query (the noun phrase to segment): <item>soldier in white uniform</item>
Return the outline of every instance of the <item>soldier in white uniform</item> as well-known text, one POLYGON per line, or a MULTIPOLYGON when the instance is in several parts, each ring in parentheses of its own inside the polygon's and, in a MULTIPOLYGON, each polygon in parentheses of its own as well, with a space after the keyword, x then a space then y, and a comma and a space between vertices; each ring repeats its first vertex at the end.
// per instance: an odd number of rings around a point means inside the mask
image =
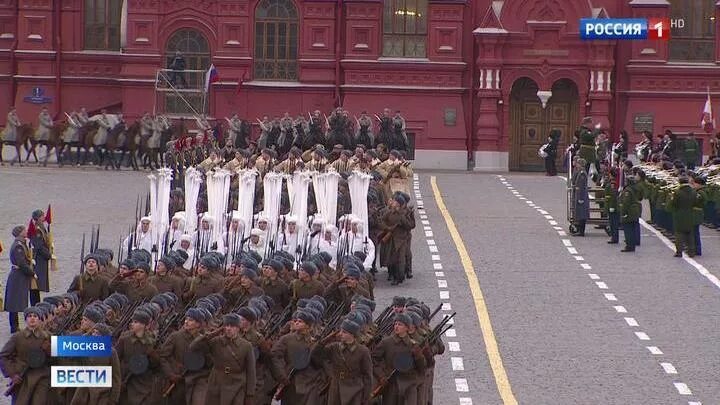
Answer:
POLYGON ((251 234, 250 238, 247 243, 247 250, 253 251, 257 253, 260 257, 264 259, 265 255, 265 246, 261 239, 262 232, 259 228, 255 228, 251 230, 251 234))
POLYGON ((336 263, 336 259, 338 247, 338 243, 336 233, 337 228, 332 225, 327 225, 323 233, 323 238, 320 242, 319 251, 328 253, 332 258, 330 266, 334 268, 336 263))
POLYGON ((85 107, 82 107, 80 112, 78 115, 81 126, 86 125, 89 121, 89 117, 85 107))
POLYGON ((15 142, 17 138, 17 134, 18 128, 22 125, 17 115, 15 107, 11 107, 7 115, 6 125, 0 137, 3 140, 7 142, 15 142))
POLYGON ((112 127, 110 120, 106 113, 106 110, 103 109, 99 118, 97 121, 99 125, 96 135, 95 135, 93 144, 95 147, 105 145, 107 140, 108 132, 112 127))
POLYGON ((283 250, 293 255, 297 254, 297 249, 301 241, 298 234, 297 229, 297 219, 293 216, 286 216, 286 223, 287 227, 283 233, 279 237, 279 247, 283 250))
POLYGON ((245 228, 244 223, 238 211, 233 211, 232 215, 231 224, 228 232, 224 232, 223 237, 223 241, 227 241, 227 252, 224 252, 231 258, 235 257, 242 249, 244 230, 245 228))
POLYGON ((40 112, 38 118, 38 127, 35 134, 36 141, 45 141, 49 140, 50 136, 50 132, 53 126, 53 121, 47 109, 47 107, 43 107, 40 112))
POLYGON ((63 142, 68 143, 74 143, 79 141, 79 130, 83 125, 80 120, 78 113, 74 111, 67 115, 68 119, 68 124, 63 134, 63 142))
POLYGON ((147 137, 151 136, 153 129, 154 121, 148 112, 145 112, 142 117, 140 121, 141 137, 147 137))
POLYGON ((195 254, 195 250, 192 243, 193 239, 193 236, 189 234, 183 234, 180 238, 175 250, 182 250, 189 256, 183 264, 183 268, 190 270, 192 266, 195 254))
POLYGON ((126 250, 129 245, 131 249, 145 249, 148 253, 152 251, 153 246, 151 228, 151 217, 142 217, 137 227, 136 232, 130 235, 124 240, 123 245, 126 250))

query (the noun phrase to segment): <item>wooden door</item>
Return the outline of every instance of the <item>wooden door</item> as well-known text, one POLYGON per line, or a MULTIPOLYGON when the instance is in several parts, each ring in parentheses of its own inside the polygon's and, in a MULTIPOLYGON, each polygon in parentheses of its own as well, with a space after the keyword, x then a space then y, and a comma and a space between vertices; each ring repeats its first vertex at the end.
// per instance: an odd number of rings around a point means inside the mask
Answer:
POLYGON ((562 167, 562 160, 565 148, 572 138, 573 123, 577 122, 577 90, 573 83, 565 80, 558 81, 553 87, 553 94, 544 109, 537 96, 537 87, 531 79, 520 79, 513 88, 511 111, 511 142, 510 169, 521 171, 544 171, 544 160, 538 156, 538 150, 547 140, 548 136, 553 129, 560 132, 557 161, 558 167, 562 167))

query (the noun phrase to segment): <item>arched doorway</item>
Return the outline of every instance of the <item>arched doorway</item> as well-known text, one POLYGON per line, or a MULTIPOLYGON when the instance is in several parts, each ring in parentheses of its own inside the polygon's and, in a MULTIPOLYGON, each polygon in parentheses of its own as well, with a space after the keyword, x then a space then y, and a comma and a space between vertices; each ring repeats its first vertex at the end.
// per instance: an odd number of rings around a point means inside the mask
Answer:
POLYGON ((291 0, 262 0, 258 5, 255 15, 254 78, 260 80, 277 80, 298 81, 297 53, 298 45, 298 34, 299 26, 297 9, 291 0))
MULTIPOLYGON (((182 53, 185 59, 187 70, 196 70, 207 71, 210 65, 210 48, 207 40, 202 33, 194 29, 185 28, 177 31, 170 37, 166 44, 165 51, 165 68, 169 67, 177 51, 182 53)), ((204 75, 201 73, 192 73, 188 72, 185 75, 188 90, 197 90, 201 92, 185 91, 181 91, 182 97, 174 92, 167 92, 165 99, 165 112, 173 114, 188 114, 193 112, 189 107, 182 99, 183 97, 196 111, 203 112, 203 99, 201 91, 204 85, 204 75)))
POLYGON ((558 167, 561 167, 563 154, 567 144, 571 141, 573 128, 578 122, 578 88, 572 80, 562 79, 555 82, 552 87, 552 94, 544 109, 537 95, 538 85, 531 79, 524 77, 519 79, 514 83, 511 91, 510 122, 511 139, 510 170, 525 171, 544 171, 544 162, 538 155, 538 148, 545 143, 550 132, 554 130, 560 131, 560 141, 558 147, 558 167))

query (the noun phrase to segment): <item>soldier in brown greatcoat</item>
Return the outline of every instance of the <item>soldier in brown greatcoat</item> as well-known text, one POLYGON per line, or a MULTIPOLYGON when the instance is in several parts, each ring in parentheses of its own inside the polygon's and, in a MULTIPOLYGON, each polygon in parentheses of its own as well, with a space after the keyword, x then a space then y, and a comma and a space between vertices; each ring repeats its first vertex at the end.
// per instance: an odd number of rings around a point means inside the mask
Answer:
POLYGON ((282 404, 303 405, 312 405, 324 403, 322 395, 322 387, 326 384, 323 371, 318 363, 318 358, 313 356, 314 339, 311 335, 311 330, 316 321, 312 314, 304 310, 297 310, 293 316, 290 327, 291 333, 282 336, 274 345, 272 349, 272 357, 274 373, 277 377, 282 387, 286 387, 282 396, 282 404))
POLYGON ((27 243, 27 230, 25 226, 20 225, 13 228, 12 234, 15 239, 9 251, 9 255, 11 264, 11 269, 8 275, 5 292, 4 306, 4 310, 9 313, 10 329, 11 333, 15 333, 19 328, 18 314, 28 307, 28 299, 32 281, 36 276, 33 269, 32 258, 32 253, 27 243))
POLYGON ((150 265, 143 261, 135 262, 135 268, 131 278, 129 280, 125 280, 122 276, 116 277, 110 284, 110 289, 123 294, 127 296, 131 302, 138 301, 149 300, 158 294, 158 290, 152 285, 148 283, 148 281, 150 270, 150 265))
POLYGON ((175 261, 169 256, 165 256, 158 260, 155 274, 149 278, 149 283, 155 287, 160 293, 169 292, 173 292, 178 298, 182 295, 184 287, 184 280, 173 272, 176 266, 175 261))
POLYGON ((168 395, 168 402, 174 404, 186 403, 188 405, 204 405, 207 392, 207 381, 211 370, 205 365, 200 365, 200 370, 187 370, 186 357, 190 345, 202 332, 205 319, 201 311, 196 308, 191 308, 186 312, 183 327, 179 330, 170 334, 158 352, 161 359, 162 369, 169 381, 175 385, 168 395))
POLYGON ((270 404, 271 400, 270 393, 275 384, 275 382, 271 374, 272 361, 271 356, 272 342, 264 337, 256 328, 256 321, 263 316, 262 307, 251 304, 251 306, 241 308, 236 312, 240 317, 240 336, 252 344, 254 350, 257 355, 256 362, 256 379, 255 404, 270 404))
POLYGON ((211 333, 200 335, 189 346, 189 350, 208 354, 212 359, 213 365, 208 382, 208 391, 206 397, 206 404, 229 405, 252 405, 255 394, 256 380, 256 361, 252 345, 240 336, 240 316, 234 313, 223 316, 223 327, 211 333))
POLYGON ((345 319, 341 324, 339 333, 337 334, 338 340, 325 346, 319 346, 320 355, 328 361, 331 372, 329 372, 330 382, 328 393, 328 405, 368 405, 372 388, 372 380, 373 366, 369 349, 358 342, 356 338, 360 330, 360 325, 345 319))
POLYGON ((290 303, 290 290, 287 284, 279 277, 279 273, 283 270, 283 263, 275 259, 271 259, 264 264, 263 263, 262 273, 262 277, 260 285, 266 295, 271 296, 275 305, 269 310, 274 313, 280 313, 290 303))
POLYGON ((50 334, 41 327, 41 321, 42 311, 36 307, 29 307, 24 312, 26 327, 20 331, 13 334, 0 351, 0 368, 4 376, 11 379, 12 386, 16 387, 13 394, 13 403, 27 405, 47 405, 49 398, 50 381, 49 370, 50 334))
POLYGON ((154 351, 155 338, 147 328, 151 321, 151 317, 146 311, 139 309, 133 313, 129 331, 122 334, 115 346, 121 365, 123 379, 121 399, 119 403, 130 405, 150 405, 153 393, 155 377, 154 373, 160 366, 160 359, 154 351))
POLYGON ((183 294, 183 298, 185 302, 204 297, 214 293, 221 293, 223 288, 223 277, 218 273, 222 264, 217 261, 213 255, 205 255, 200 261, 197 271, 197 276, 187 280, 186 290, 183 294))
POLYGON ((291 285, 292 296, 291 300, 295 305, 299 299, 306 298, 311 298, 316 295, 323 295, 325 287, 322 283, 313 277, 317 272, 317 266, 312 262, 306 261, 300 264, 298 271, 298 279, 294 280, 291 285))
POLYGON ((394 330, 392 335, 383 339, 374 349, 372 355, 374 362, 374 372, 377 379, 382 384, 387 383, 382 394, 382 405, 419 405, 417 395, 419 378, 426 368, 427 364, 421 348, 408 334, 408 328, 414 322, 407 314, 398 314, 395 319, 394 330), (393 370, 397 370, 391 380, 386 380, 392 376, 393 370))
POLYGON ((251 269, 243 268, 238 276, 234 276, 223 289, 223 295, 226 297, 232 308, 237 306, 253 297, 257 297, 263 295, 263 290, 256 285, 257 277, 257 273, 251 269))
POLYGON ((67 292, 76 292, 81 299, 83 303, 89 303, 96 300, 103 300, 110 295, 110 290, 108 280, 99 274, 99 258, 93 254, 88 254, 84 259, 85 266, 84 271, 80 274, 75 276, 67 292))
MULTIPOLYGON (((122 382, 121 368, 117 352, 113 347, 111 357, 93 357, 80 359, 83 366, 112 366, 112 387, 108 388, 77 388, 69 405, 114 405, 119 402, 121 390, 122 382)), ((93 326, 91 332, 93 336, 108 336, 112 335, 112 330, 107 324, 99 323, 93 326)))
POLYGON ((381 258, 381 262, 387 265, 390 275, 393 279, 391 284, 396 285, 403 282, 407 273, 411 274, 411 271, 407 271, 407 265, 408 257, 411 253, 410 248, 411 233, 415 226, 414 212, 407 205, 408 200, 403 193, 396 193, 389 202, 389 206, 383 213, 381 226, 387 239, 386 249, 382 250, 384 257, 381 258))

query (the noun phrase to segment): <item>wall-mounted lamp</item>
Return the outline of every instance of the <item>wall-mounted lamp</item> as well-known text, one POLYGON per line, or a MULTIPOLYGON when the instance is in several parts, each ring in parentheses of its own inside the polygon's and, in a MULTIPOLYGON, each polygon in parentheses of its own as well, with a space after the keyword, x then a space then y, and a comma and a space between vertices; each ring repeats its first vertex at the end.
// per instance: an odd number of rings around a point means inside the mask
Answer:
POLYGON ((591 102, 590 101, 586 101, 585 104, 586 107, 590 107, 591 106, 591 102))
POLYGON ((502 99, 499 99, 497 103, 499 104, 497 105, 503 105, 504 103, 502 99))
POLYGON ((542 104, 543 109, 547 107, 546 106, 547 102, 552 95, 552 91, 548 90, 542 91, 544 90, 540 90, 536 93, 539 98, 542 104))

